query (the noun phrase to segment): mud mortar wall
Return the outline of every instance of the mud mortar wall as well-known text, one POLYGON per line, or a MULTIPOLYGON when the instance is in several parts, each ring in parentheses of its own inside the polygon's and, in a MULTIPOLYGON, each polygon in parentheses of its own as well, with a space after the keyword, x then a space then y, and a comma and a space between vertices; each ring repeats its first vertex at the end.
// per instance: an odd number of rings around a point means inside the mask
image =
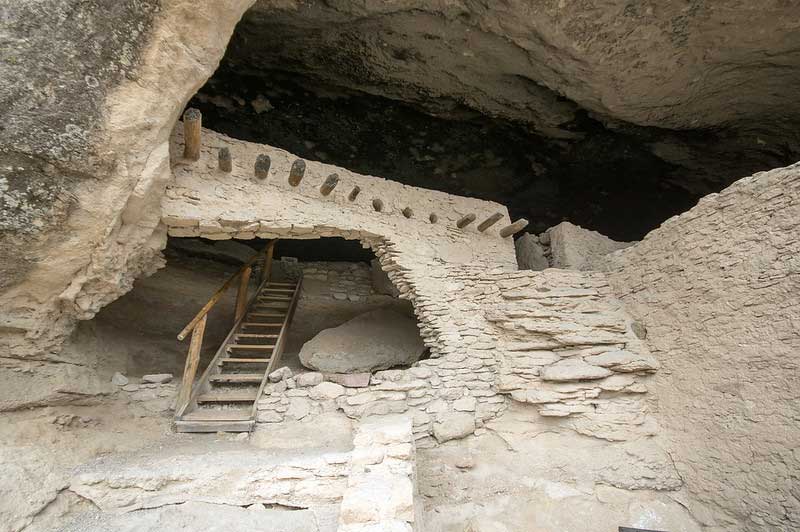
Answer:
MULTIPOLYGON (((177 127, 172 146, 174 179, 163 201, 163 221, 170 236, 216 238, 314 238, 334 236, 356 239, 371 248, 403 298, 412 301, 424 343, 430 348, 431 358, 410 369, 379 372, 370 387, 319 399, 321 409, 342 409, 349 417, 406 412, 412 413, 417 446, 425 446, 468 434, 504 409, 508 395, 519 401, 536 404, 544 423, 611 440, 622 440, 652 433, 641 397, 648 374, 657 368, 646 348, 631 332, 631 322, 610 292, 602 274, 570 271, 517 272, 513 240, 498 237, 498 228, 510 221, 506 218, 481 234, 472 225, 459 230, 454 223, 464 214, 475 213, 479 220, 506 209, 498 204, 410 187, 310 161, 300 187, 291 187, 286 179, 295 156, 271 147, 236 140, 205 130, 200 161, 183 161, 181 128, 177 127), (260 153, 270 155, 271 167, 267 180, 255 179, 252 166, 260 153), (227 174, 217 169, 217 150, 226 146, 232 154, 233 171, 227 174), (317 190, 326 177, 337 172, 341 181, 331 196, 323 197, 317 190), (385 210, 376 213, 371 206, 373 198, 382 198, 385 210), (354 184, 362 191, 353 202, 347 198, 354 184), (400 211, 409 206, 416 214, 408 219, 400 211), (438 223, 430 223, 429 213, 437 213, 438 223)), ((309 412, 309 393, 292 389, 286 396, 273 396, 260 402, 262 422, 279 422, 296 412, 309 412)))
POLYGON ((691 510, 712 530, 797 530, 800 526, 800 502, 797 490, 800 459, 797 449, 800 438, 800 304, 800 164, 747 177, 720 193, 706 197, 692 211, 668 221, 633 247, 608 255, 608 273, 611 283, 631 313, 647 327, 647 342, 664 369, 656 378, 659 423, 668 439, 679 472, 700 505, 691 510))

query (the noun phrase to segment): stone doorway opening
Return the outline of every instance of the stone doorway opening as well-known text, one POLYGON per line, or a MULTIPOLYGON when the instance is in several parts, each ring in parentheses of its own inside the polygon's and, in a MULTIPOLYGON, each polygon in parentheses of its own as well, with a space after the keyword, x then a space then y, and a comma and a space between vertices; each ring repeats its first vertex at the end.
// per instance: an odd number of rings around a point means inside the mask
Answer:
MULTIPOLYGON (((398 297, 398 292, 380 266, 373 252, 356 241, 335 237, 297 240, 279 240, 275 247, 271 279, 281 282, 303 277, 303 287, 280 364, 295 375, 315 371, 326 373, 369 373, 379 370, 408 366, 419 358, 423 349, 411 303, 398 297), (398 340, 416 349, 406 352, 396 352, 396 360, 391 359, 391 345, 380 359, 368 360, 366 356, 374 343, 367 340, 383 338, 387 329, 400 330, 398 340), (300 353, 309 341, 314 348, 303 363, 300 353), (350 358, 341 349, 343 345, 361 349, 350 358)), ((172 374, 178 379, 183 371, 189 341, 179 342, 176 336, 221 284, 266 243, 265 239, 237 240, 169 237, 164 253, 166 265, 152 275, 137 280, 132 290, 103 309, 93 320, 82 322, 75 334, 75 347, 98 354, 97 369, 109 378, 118 372, 134 383, 147 374, 172 374)), ((202 373, 231 327, 236 305, 236 290, 228 290, 208 316, 197 376, 202 373)), ((255 288, 258 276, 254 275, 250 282, 251 293, 255 288)))

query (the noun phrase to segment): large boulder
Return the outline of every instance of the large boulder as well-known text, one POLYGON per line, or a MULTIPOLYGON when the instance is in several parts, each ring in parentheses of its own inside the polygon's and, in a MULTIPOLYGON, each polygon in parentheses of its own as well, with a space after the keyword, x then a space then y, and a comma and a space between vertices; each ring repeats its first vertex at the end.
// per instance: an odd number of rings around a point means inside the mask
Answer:
POLYGON ((600 270, 601 258, 610 253, 631 246, 634 242, 621 242, 615 241, 595 231, 588 230, 568 222, 563 222, 547 230, 544 235, 549 238, 550 250, 550 263, 552 267, 565 269, 582 270, 600 270))
POLYGON ((304 344, 299 354, 301 363, 308 368, 327 373, 350 373, 369 372, 401 365, 409 365, 418 360, 424 349, 415 321, 408 317, 390 310, 379 309, 358 316, 340 326, 322 331, 309 341, 304 344))

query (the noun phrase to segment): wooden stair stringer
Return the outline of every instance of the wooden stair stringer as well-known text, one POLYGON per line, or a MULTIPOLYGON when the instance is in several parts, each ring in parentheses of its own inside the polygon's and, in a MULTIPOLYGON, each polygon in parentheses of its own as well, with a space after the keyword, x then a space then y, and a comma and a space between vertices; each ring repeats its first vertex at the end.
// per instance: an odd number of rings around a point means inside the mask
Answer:
MULTIPOLYGON (((223 378, 215 381, 214 377, 223 375, 223 361, 236 360, 237 357, 231 357, 230 346, 236 344, 238 334, 248 334, 243 332, 247 322, 258 303, 262 292, 269 289, 271 283, 263 282, 258 288, 248 303, 240 319, 233 325, 191 393, 189 400, 181 410, 175 413, 175 427, 180 432, 237 432, 250 431, 254 427, 257 410, 258 399, 262 395, 270 374, 278 363, 296 307, 302 285, 302 277, 296 283, 283 321, 269 332, 275 331, 277 337, 274 343, 274 347, 262 375, 260 382, 248 379, 248 383, 254 384, 258 382, 259 386, 251 405, 249 418, 245 418, 242 414, 231 412, 231 419, 226 419, 224 414, 217 410, 201 409, 198 400, 200 396, 213 394, 212 381, 228 385, 234 381, 223 378)), ((246 405, 243 410, 248 411, 246 405)), ((263 354, 260 358, 266 358, 263 354)))

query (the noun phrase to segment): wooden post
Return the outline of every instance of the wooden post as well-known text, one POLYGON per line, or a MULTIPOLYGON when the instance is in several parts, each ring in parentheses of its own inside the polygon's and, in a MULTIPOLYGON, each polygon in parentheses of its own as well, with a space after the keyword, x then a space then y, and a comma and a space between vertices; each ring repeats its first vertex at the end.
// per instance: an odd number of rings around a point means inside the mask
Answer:
POLYGON ((413 211, 410 207, 406 207, 402 210, 402 214, 407 218, 412 218, 413 215, 413 211))
POLYGON ((471 213, 464 216, 460 219, 458 220, 456 225, 460 229, 462 229, 473 222, 476 218, 476 214, 471 213))
POLYGON ((502 213, 495 213, 479 224, 477 229, 480 233, 484 231, 493 225, 497 222, 502 219, 503 215, 502 213))
POLYGON ((348 198, 349 201, 355 201, 361 190, 359 186, 354 186, 349 195, 348 198))
POLYGON ((183 158, 195 161, 200 159, 202 117, 201 112, 195 108, 188 108, 183 115, 184 137, 184 151, 183 158))
POLYGON ((324 196, 328 196, 332 192, 339 182, 339 178, 338 174, 334 173, 328 176, 320 188, 320 193, 324 196))
POLYGON ((274 239, 269 242, 265 251, 265 255, 264 262, 261 274, 261 284, 268 282, 271 275, 271 270, 273 258, 274 249, 277 239, 274 239))
POLYGON ((230 150, 227 146, 219 149, 218 156, 218 165, 220 170, 229 174, 232 170, 232 160, 230 150))
POLYGON ((519 219, 513 223, 501 229, 499 233, 501 237, 505 238, 514 234, 525 228, 529 224, 528 220, 524 219, 519 219))
POLYGON ((303 178, 306 169, 306 165, 305 161, 301 159, 296 159, 293 163, 290 170, 288 181, 290 185, 294 187, 298 186, 303 178))
POLYGON ((259 179, 266 179, 268 175, 271 164, 271 160, 269 156, 265 154, 259 154, 255 162, 254 169, 255 177, 259 179))
POLYGON ((202 346, 203 337, 207 319, 207 315, 204 314, 193 330, 189 348, 180 390, 176 406, 176 412, 179 412, 186 407, 190 397, 193 383, 199 363, 200 354, 202 346))
POLYGON ((247 304, 247 296, 249 280, 252 272, 252 267, 247 267, 241 272, 240 281, 237 294, 234 323, 238 322, 245 312, 247 304))

